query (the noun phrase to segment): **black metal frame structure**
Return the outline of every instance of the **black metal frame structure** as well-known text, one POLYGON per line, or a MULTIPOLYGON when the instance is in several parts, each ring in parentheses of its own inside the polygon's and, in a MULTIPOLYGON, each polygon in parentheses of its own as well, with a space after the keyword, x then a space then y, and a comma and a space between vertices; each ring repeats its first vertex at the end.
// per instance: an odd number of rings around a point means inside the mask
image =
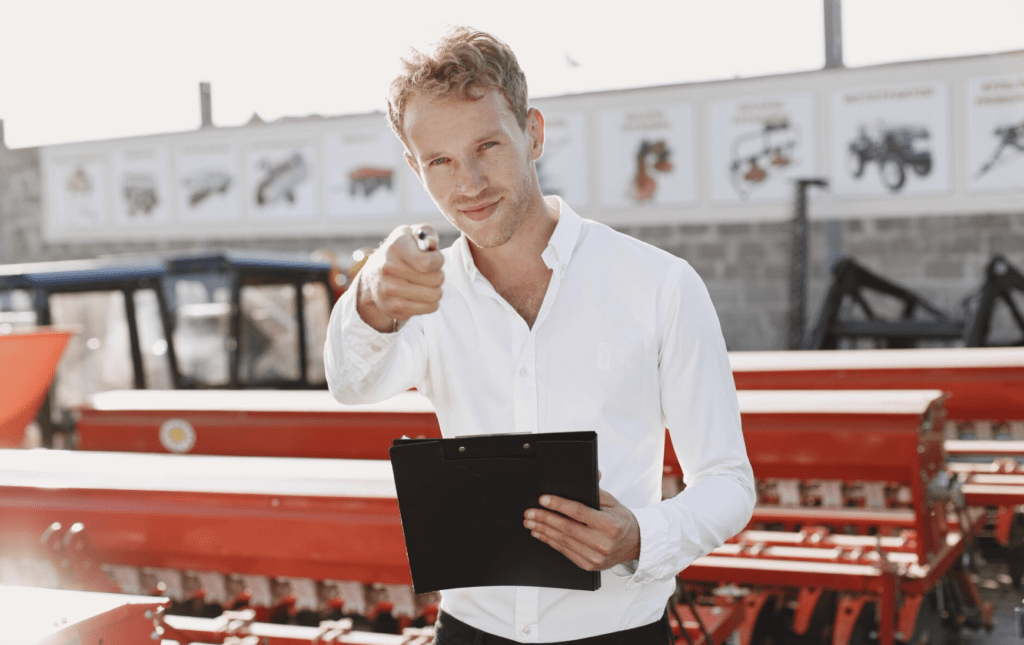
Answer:
POLYGON ((964 338, 966 346, 975 347, 994 345, 991 338, 991 324, 997 305, 1001 302, 1006 306, 1021 335, 1016 341, 1008 344, 1010 346, 1024 346, 1024 316, 1014 300, 1014 292, 1024 296, 1024 274, 1008 262, 1003 255, 994 255, 986 267, 986 280, 980 291, 973 297, 966 299, 967 304, 976 298, 978 303, 974 306, 974 314, 969 320, 965 330, 964 338))
POLYGON ((913 348, 929 341, 969 347, 1004 346, 1024 346, 1024 311, 1014 299, 1015 295, 1024 296, 1024 273, 1015 267, 1003 256, 997 254, 992 257, 987 265, 984 283, 978 291, 964 299, 965 315, 961 318, 946 312, 912 291, 872 272, 848 257, 837 262, 833 269, 833 280, 826 295, 815 326, 804 342, 803 349, 838 349, 842 340, 869 339, 884 348, 913 348), (992 336, 993 317, 1000 303, 1006 307, 1021 336, 1009 343, 997 343, 992 336), (903 304, 898 319, 886 319, 876 314, 865 295, 872 292, 894 298, 903 304), (848 314, 858 307, 865 318, 851 318, 848 314))
POLYGON ((841 340, 871 339, 885 348, 915 348, 922 340, 956 342, 962 338, 965 323, 955 319, 935 305, 906 288, 872 272, 847 256, 838 261, 833 269, 833 281, 827 293, 816 324, 803 345, 803 349, 838 349, 841 340), (865 296, 871 292, 888 296, 902 302, 902 310, 898 319, 884 319, 875 312, 865 296), (856 305, 867 319, 852 319, 847 316, 856 305))

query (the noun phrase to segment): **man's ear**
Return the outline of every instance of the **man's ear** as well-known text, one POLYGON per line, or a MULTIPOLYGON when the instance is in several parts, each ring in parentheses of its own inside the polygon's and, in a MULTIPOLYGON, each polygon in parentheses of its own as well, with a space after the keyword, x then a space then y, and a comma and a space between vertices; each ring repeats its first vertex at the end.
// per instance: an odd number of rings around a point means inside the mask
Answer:
POLYGON ((531 140, 531 147, 530 154, 531 160, 537 160, 542 156, 544 145, 545 132, 544 123, 544 118, 541 112, 535 108, 530 108, 527 115, 527 120, 526 131, 531 140))
POLYGON ((410 167, 414 172, 419 180, 421 184, 423 184, 423 180, 419 166, 412 154, 406 151, 404 155, 405 159, 410 167))

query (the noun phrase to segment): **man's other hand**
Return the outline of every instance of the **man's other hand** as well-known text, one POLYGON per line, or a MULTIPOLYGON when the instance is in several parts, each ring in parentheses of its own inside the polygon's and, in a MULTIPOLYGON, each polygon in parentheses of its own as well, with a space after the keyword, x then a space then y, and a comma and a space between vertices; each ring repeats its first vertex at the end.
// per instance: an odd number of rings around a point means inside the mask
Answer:
POLYGON ((398 227, 368 259, 357 278, 357 309, 360 316, 366 323, 383 333, 395 331, 397 324, 416 316, 437 311, 442 292, 444 258, 437 248, 437 238, 433 228, 428 225, 398 227))
POLYGON ((532 535, 564 554, 582 569, 596 571, 608 569, 620 563, 638 559, 640 552, 640 533, 638 524, 632 512, 606 491, 600 490, 600 509, 596 510, 577 502, 552 495, 543 495, 540 499, 543 509, 528 509, 525 514, 524 525, 531 530, 532 535))

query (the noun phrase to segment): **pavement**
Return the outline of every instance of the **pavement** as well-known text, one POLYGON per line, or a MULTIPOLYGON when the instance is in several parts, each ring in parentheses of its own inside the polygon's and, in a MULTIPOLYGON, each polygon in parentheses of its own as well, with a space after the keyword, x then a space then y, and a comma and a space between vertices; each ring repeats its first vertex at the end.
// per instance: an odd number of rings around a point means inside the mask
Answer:
POLYGON ((994 604, 993 627, 992 632, 969 630, 963 630, 953 642, 961 645, 1024 645, 1024 638, 1017 635, 1015 608, 1020 607, 1024 610, 1024 589, 1014 587, 1012 579, 1008 574, 1005 560, 998 554, 989 553, 989 560, 982 556, 978 564, 978 571, 975 581, 984 599, 994 604))

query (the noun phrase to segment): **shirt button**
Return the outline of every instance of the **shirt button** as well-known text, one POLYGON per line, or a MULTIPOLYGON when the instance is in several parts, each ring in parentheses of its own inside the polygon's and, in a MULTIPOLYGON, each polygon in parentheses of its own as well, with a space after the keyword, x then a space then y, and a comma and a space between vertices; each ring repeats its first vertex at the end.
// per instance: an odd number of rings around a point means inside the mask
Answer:
POLYGON ((524 377, 528 375, 528 371, 526 368, 522 368, 519 372, 520 376, 522 376, 524 377))
POLYGON ((523 628, 522 633, 525 635, 527 635, 531 633, 531 630, 529 626, 523 628))

